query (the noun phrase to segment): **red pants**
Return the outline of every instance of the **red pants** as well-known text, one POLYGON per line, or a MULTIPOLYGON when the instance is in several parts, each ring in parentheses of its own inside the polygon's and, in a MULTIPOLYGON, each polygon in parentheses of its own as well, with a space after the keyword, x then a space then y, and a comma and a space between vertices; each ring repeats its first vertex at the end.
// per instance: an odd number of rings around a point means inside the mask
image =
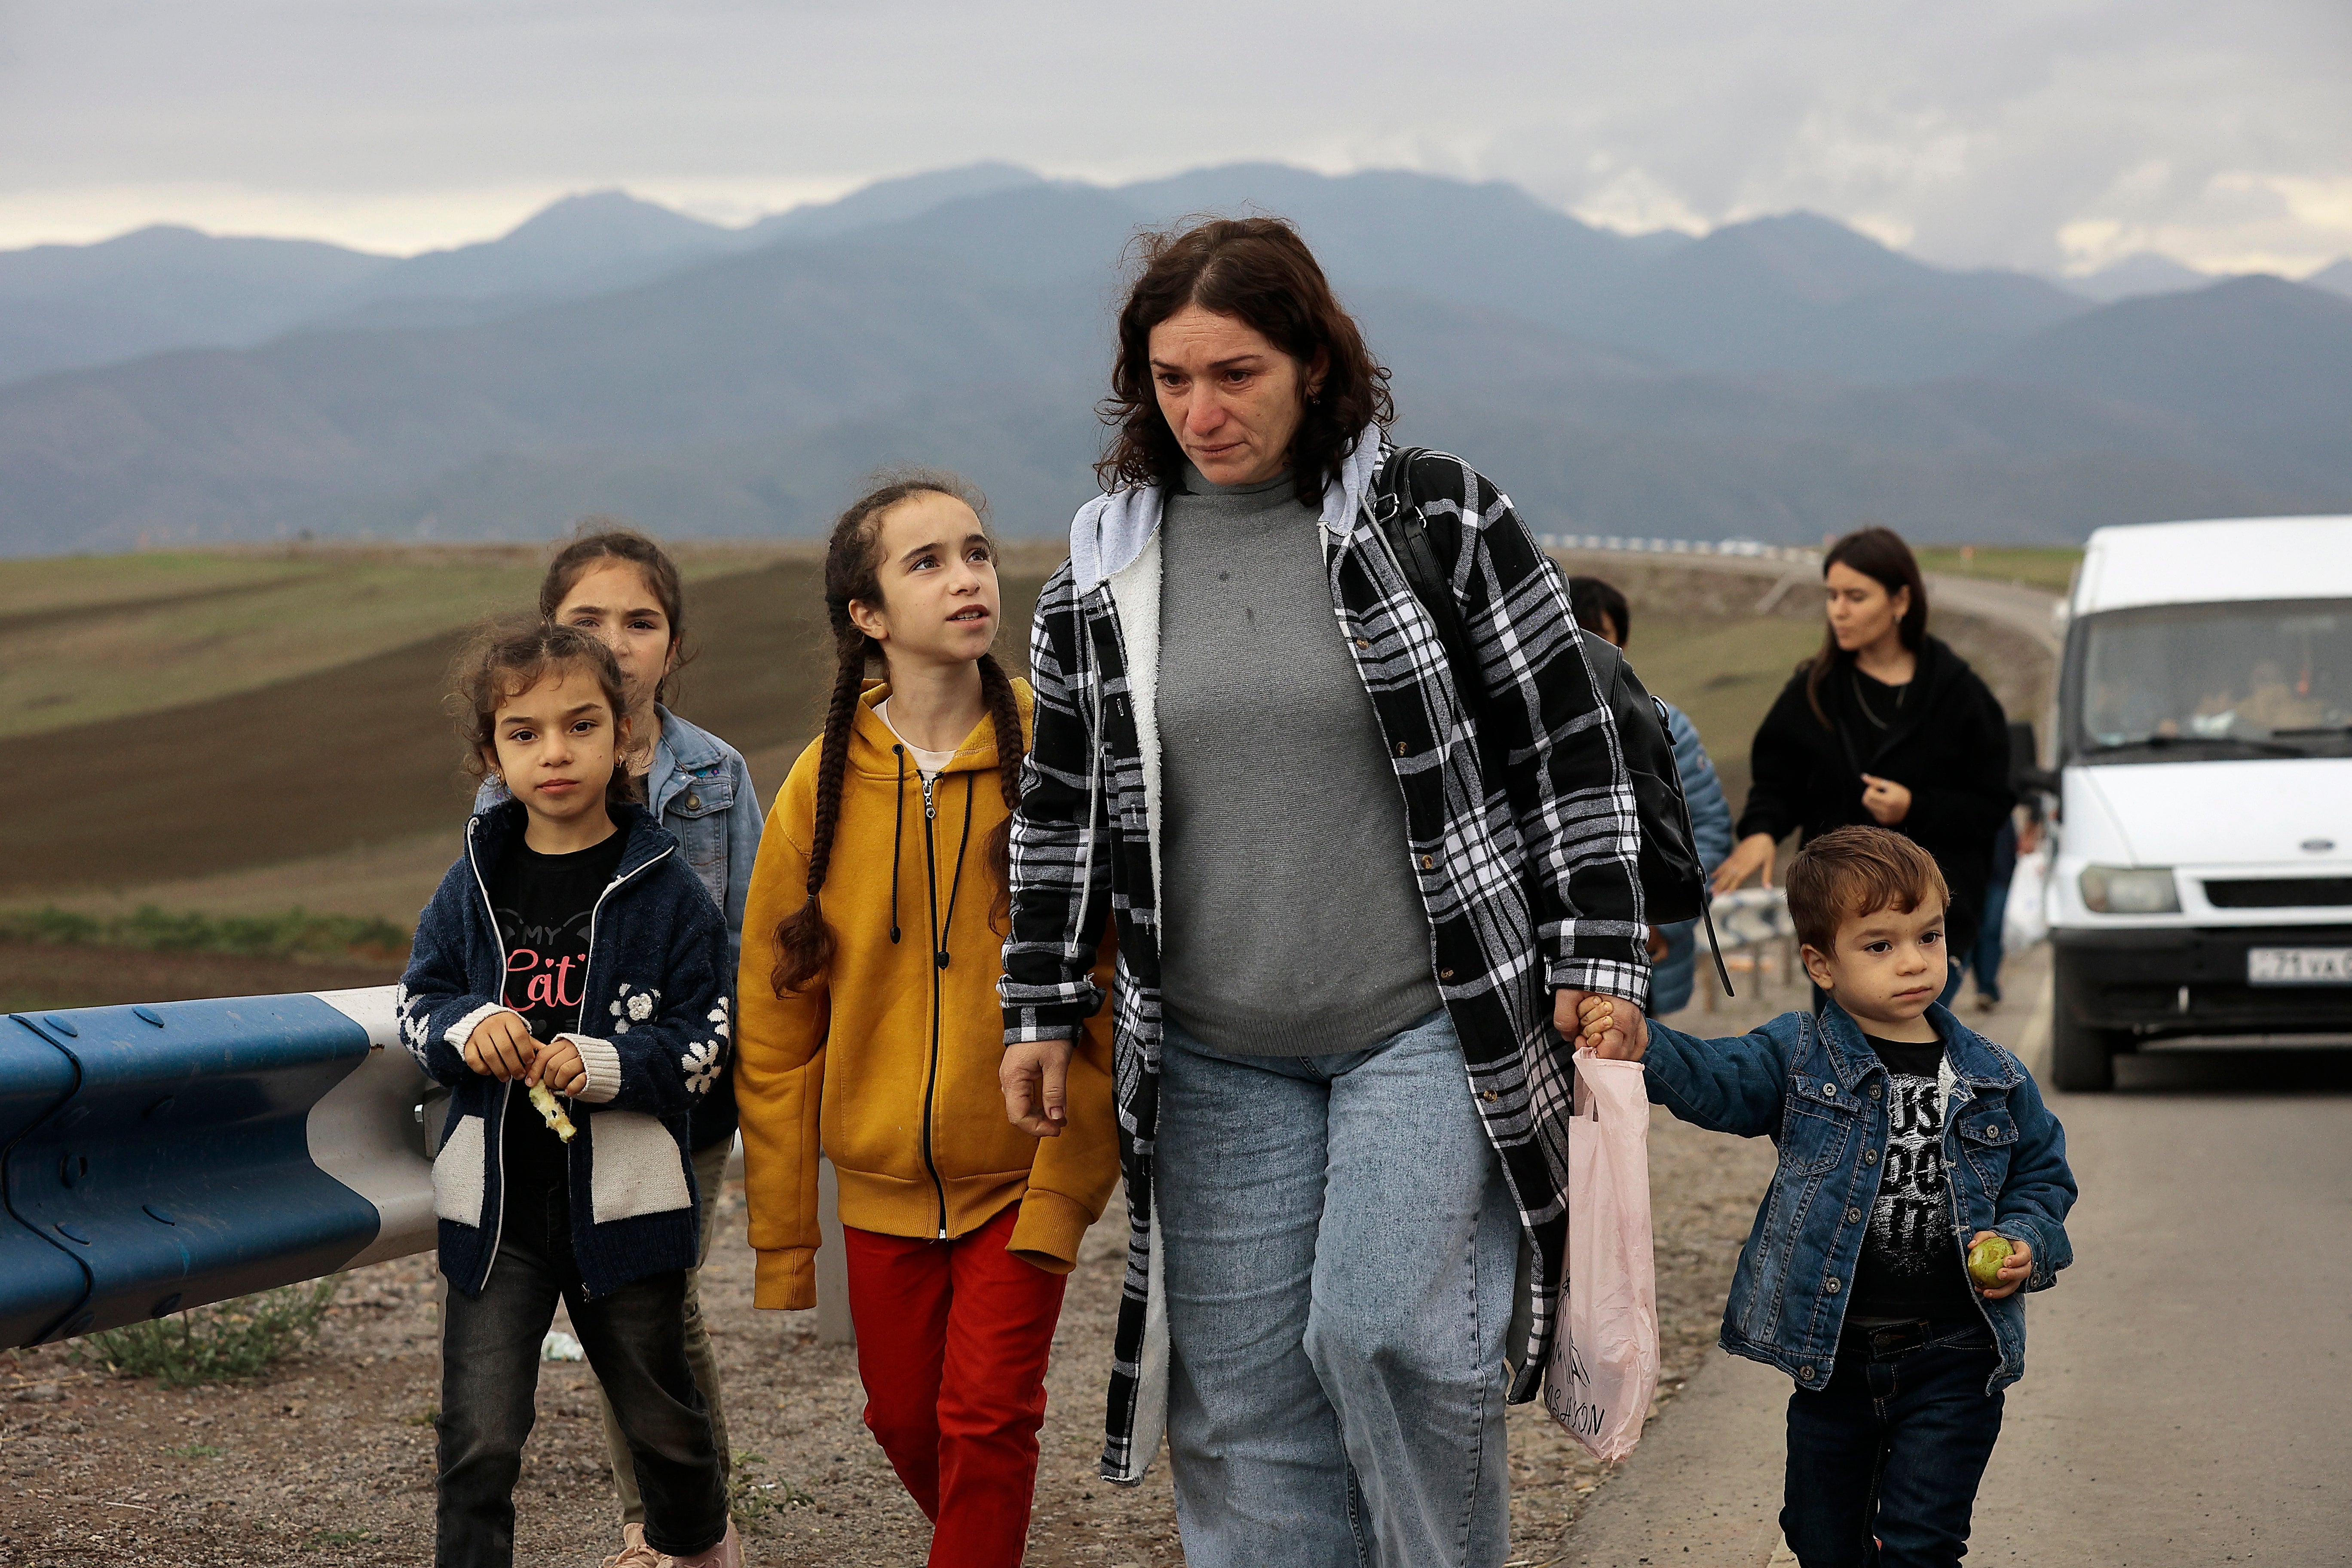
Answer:
POLYGON ((1046 1406, 1044 1377, 1065 1289, 1065 1277, 1045 1273, 1005 1250, 1018 1215, 1017 1204, 973 1233, 950 1242, 892 1237, 845 1226, 849 1293, 868 1425, 909 1493, 935 1525, 929 1568, 1017 1568, 1024 1552, 1039 1455, 1037 1437, 1046 1406))

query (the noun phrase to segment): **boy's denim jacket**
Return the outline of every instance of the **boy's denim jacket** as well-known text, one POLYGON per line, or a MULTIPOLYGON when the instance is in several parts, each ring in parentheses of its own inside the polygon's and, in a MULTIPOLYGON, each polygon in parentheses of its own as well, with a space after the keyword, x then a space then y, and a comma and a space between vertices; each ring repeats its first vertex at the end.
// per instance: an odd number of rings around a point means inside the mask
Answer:
MULTIPOLYGON (((1742 1037, 1705 1041, 1652 1021, 1645 1065, 1648 1097, 1684 1120, 1715 1131, 1774 1139, 1779 1164, 1735 1273, 1719 1342, 1725 1350, 1780 1367, 1805 1388, 1824 1388, 1832 1371, 1847 1300, 1877 1192, 1887 1140, 1886 1071, 1848 1014, 1831 1001, 1819 1016, 1790 1012, 1742 1037)), ((2073 1258, 2063 1223, 2078 1192, 2065 1158, 2063 1131, 2019 1060, 1935 1005, 1927 1014, 1944 1042, 1949 1069, 1942 1138, 1957 1268, 1973 1234, 1987 1229, 2029 1244, 2033 1264, 2024 1289, 1996 1302, 1975 1297, 1993 1333, 2000 1358, 1987 1394, 2015 1382, 2023 1372, 2025 1293, 2048 1288, 2073 1258)))
MULTIPOLYGON (((615 806, 613 816, 626 842, 593 918, 575 1041, 588 1076, 568 1108, 578 1132, 566 1148, 572 1249, 588 1294, 604 1296, 638 1278, 696 1266, 699 1237, 688 1137, 692 1111, 719 1080, 730 1056, 729 945, 719 911, 681 858, 677 839, 638 806, 615 806)), ((501 1083, 466 1066, 462 1047, 475 1026, 503 1008, 506 954, 486 890, 501 857, 524 830, 525 808, 509 799, 468 821, 466 849, 423 912, 396 1000, 403 1040, 426 1073, 453 1090, 433 1172, 442 1269, 457 1290, 477 1295, 488 1279, 503 1226, 503 1123, 508 1114, 536 1117, 521 1080, 501 1083)))
MULTIPOLYGON (((656 704, 654 709, 661 727, 646 785, 649 813, 678 840, 686 863, 722 913, 730 942, 728 975, 735 975, 749 883, 756 860, 764 818, 744 757, 733 746, 656 704)), ((696 1108, 691 1143, 698 1151, 734 1138, 738 1119, 730 1069, 696 1108)), ((474 811, 483 813, 511 797, 499 779, 488 778, 478 788, 474 811)))

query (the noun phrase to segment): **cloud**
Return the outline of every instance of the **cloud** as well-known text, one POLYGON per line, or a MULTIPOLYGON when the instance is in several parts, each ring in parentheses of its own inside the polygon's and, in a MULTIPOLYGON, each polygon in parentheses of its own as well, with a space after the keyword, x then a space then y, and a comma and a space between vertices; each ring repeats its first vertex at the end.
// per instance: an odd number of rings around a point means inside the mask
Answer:
POLYGON ((1657 0, 1641 6, 1554 0, 1199 1, 1176 10, 1041 0, 0 0, 0 244, 92 237, 162 217, 244 232, 312 233, 398 250, 484 237, 561 193, 614 185, 734 218, 886 175, 998 156, 1065 176, 1118 181, 1234 159, 1280 159, 1328 170, 1391 165, 1520 183, 1542 198, 1612 226, 1696 228, 1800 206, 1845 219, 1941 263, 2058 267, 2148 244, 2203 267, 2257 258, 2293 270, 2352 248, 2342 153, 2352 142, 2352 7, 2329 0, 2004 0, 1943 7, 1903 0, 1657 0))

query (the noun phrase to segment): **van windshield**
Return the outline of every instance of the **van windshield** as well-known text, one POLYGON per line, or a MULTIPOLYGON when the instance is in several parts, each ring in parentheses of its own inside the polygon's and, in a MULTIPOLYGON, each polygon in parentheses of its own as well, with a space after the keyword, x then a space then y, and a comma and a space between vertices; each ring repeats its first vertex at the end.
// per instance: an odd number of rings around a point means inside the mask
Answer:
POLYGON ((2069 752, 2076 760, 2144 762, 2352 754, 2352 600, 2304 600, 2154 606, 2109 612, 2082 619, 2067 689, 2069 752))

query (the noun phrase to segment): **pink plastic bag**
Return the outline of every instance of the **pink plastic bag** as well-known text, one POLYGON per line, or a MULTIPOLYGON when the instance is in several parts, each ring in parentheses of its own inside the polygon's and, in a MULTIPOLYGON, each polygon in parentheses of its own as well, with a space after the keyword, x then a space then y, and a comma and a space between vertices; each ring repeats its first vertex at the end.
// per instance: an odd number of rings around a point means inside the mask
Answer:
POLYGON ((1556 1342, 1546 1381, 1546 1406, 1577 1440, 1605 1463, 1622 1460, 1637 1446, 1658 1378, 1659 1351, 1647 1156, 1648 1108, 1641 1063, 1600 1058, 1588 1047, 1574 1053, 1576 1078, 1569 1154, 1569 1277, 1562 1332, 1556 1342))

